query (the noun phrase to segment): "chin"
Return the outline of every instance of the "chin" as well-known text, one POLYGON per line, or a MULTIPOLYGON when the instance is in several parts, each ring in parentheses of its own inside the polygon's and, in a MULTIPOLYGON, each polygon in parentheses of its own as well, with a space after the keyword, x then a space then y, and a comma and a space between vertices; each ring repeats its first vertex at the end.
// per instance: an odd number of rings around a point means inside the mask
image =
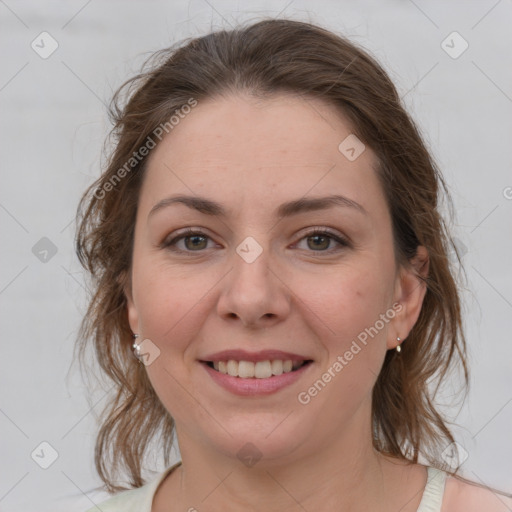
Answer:
POLYGON ((257 464, 260 468, 264 466, 270 467, 293 462, 300 454, 311 440, 306 431, 302 432, 305 426, 303 421, 299 426, 292 419, 280 414, 277 418, 275 414, 269 415, 266 421, 260 412, 256 421, 252 415, 229 422, 229 434, 222 430, 222 435, 208 439, 212 449, 220 452, 224 455, 238 460, 249 467, 257 464))

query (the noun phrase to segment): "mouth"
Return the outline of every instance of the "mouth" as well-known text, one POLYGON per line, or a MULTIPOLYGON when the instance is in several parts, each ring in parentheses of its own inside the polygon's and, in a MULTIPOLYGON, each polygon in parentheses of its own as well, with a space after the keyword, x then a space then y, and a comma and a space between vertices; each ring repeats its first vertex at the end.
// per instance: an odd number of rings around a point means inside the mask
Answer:
POLYGON ((281 359, 263 360, 255 362, 252 361, 228 359, 230 360, 200 361, 200 362, 219 373, 242 379, 267 379, 288 373, 292 373, 314 362, 309 359, 303 360, 281 359))

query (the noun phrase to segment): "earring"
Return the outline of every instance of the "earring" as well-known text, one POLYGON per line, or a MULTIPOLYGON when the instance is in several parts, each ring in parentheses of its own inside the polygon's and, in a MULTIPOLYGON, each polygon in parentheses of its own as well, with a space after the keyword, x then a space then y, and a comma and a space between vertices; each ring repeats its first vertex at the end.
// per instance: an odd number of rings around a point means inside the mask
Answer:
POLYGON ((401 338, 399 337, 396 338, 396 339, 398 342, 398 344, 396 348, 396 352, 400 353, 401 351, 401 345, 400 347, 401 342, 401 338))
POLYGON ((138 334, 133 334, 133 339, 135 340, 132 346, 133 351, 136 358, 141 362, 140 346, 138 345, 136 341, 139 336, 138 334))

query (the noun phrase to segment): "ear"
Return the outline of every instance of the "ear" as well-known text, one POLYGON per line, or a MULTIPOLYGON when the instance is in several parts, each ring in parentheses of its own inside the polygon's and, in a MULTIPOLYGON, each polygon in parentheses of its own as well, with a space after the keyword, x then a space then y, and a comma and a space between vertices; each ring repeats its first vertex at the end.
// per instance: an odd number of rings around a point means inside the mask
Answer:
POLYGON ((393 321, 393 328, 390 330, 387 345, 388 349, 394 349, 399 343, 396 338, 406 339, 416 322, 419 316, 427 289, 426 283, 423 281, 428 277, 429 265, 429 258, 427 249, 423 246, 418 246, 416 254, 409 262, 406 268, 402 266, 398 274, 395 287, 394 303, 400 303, 402 307, 397 313, 393 321))
POLYGON ((126 298, 127 308, 128 321, 131 329, 133 333, 140 333, 138 318, 138 313, 133 299, 132 286, 131 274, 127 272, 123 274, 121 280, 124 294, 126 298))

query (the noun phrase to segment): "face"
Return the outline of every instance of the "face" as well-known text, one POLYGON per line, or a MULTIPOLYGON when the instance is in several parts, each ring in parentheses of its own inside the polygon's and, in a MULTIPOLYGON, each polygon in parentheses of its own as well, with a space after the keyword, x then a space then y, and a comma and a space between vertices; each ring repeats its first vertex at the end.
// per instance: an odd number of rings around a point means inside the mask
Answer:
POLYGON ((140 195, 135 231, 131 288, 127 291, 129 324, 145 343, 151 362, 145 369, 158 396, 175 421, 180 444, 188 442, 233 459, 246 442, 254 444, 267 460, 282 460, 319 453, 332 444, 349 425, 356 431, 368 433, 372 390, 387 350, 396 346, 396 337, 405 338, 417 318, 424 293, 412 273, 396 266, 389 211, 375 171, 376 157, 368 147, 355 159, 338 147, 352 132, 350 125, 331 107, 318 100, 281 96, 259 101, 243 95, 201 101, 151 153, 140 195), (223 375, 224 363, 218 362, 219 372, 207 361, 229 360, 245 362, 228 364, 229 369, 265 376, 273 369, 282 375, 262 378, 223 375), (170 202, 175 196, 202 198, 214 203, 170 202), (311 200, 332 196, 342 198, 322 205, 311 200), (288 360, 306 365, 290 373, 288 360))

